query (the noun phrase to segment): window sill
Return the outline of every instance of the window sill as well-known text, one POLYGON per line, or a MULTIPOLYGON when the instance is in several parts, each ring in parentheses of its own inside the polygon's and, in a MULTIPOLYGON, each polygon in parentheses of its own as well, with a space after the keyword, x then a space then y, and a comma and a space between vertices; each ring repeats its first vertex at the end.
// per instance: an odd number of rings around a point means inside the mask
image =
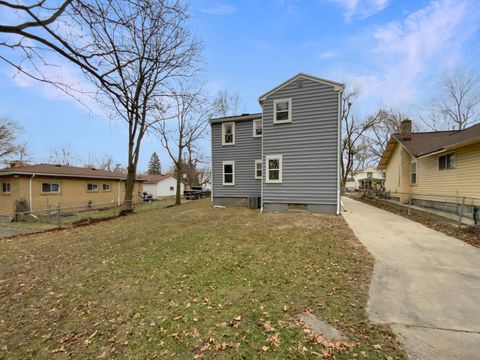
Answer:
POLYGON ((225 184, 224 182, 223 186, 235 186, 235 184, 225 184))
POLYGON ((290 123, 293 121, 291 120, 287 120, 275 121, 274 119, 273 124, 279 124, 290 123))
POLYGON ((235 145, 235 143, 222 143, 222 146, 231 146, 235 145))

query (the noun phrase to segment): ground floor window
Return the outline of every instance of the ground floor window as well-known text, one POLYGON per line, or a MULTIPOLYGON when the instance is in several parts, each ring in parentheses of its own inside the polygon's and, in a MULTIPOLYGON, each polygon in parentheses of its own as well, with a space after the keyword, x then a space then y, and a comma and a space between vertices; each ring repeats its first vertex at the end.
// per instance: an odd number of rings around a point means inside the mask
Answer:
POLYGON ((262 177, 262 160, 255 160, 255 179, 261 179, 262 177))
POLYGON ((110 191, 111 189, 111 185, 106 183, 104 183, 103 186, 103 191, 110 191))
POLYGON ((10 193, 10 183, 2 183, 2 193, 10 193))
POLYGON ((267 155, 266 158, 266 183, 282 183, 282 155, 267 155))
POLYGON ((439 170, 447 170, 454 169, 455 167, 455 154, 451 153, 452 154, 448 154, 444 155, 438 157, 439 161, 438 166, 439 170))
POLYGON ((174 186, 170 186, 170 191, 174 191, 174 186))
POLYGON ((60 191, 60 184, 58 183, 42 183, 42 193, 59 193, 60 191))
POLYGON ((411 184, 416 184, 417 182, 417 163, 416 161, 412 161, 411 164, 411 184))
POLYGON ((234 161, 223 161, 223 185, 234 185, 235 183, 235 170, 234 161))
POLYGON ((98 191, 98 184, 94 183, 88 183, 87 186, 87 191, 98 191))

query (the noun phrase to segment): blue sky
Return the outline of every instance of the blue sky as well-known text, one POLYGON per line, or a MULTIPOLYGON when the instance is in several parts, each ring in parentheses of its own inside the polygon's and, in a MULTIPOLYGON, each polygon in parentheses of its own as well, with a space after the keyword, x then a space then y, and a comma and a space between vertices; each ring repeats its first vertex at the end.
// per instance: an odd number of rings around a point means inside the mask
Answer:
MULTIPOLYGON (((192 27, 196 35, 204 44, 207 90, 212 94, 222 89, 238 94, 242 100, 239 112, 259 112, 258 96, 297 73, 303 72, 344 83, 361 91, 355 106, 355 114, 365 116, 380 106, 397 107, 410 114, 413 119, 418 112, 426 110, 432 97, 436 95, 436 86, 443 75, 460 68, 480 73, 480 0, 395 1, 391 0, 217 0, 192 0, 192 27)), ((52 149, 64 146, 85 160, 89 157, 101 158, 108 153, 117 162, 126 163, 126 131, 124 123, 110 120, 98 113, 94 113, 54 89, 14 74, 3 62, 0 66, 0 115, 19 122, 24 128, 23 140, 27 142, 31 159, 36 162, 47 161, 52 149)), ((156 138, 146 138, 142 148, 139 170, 145 170, 151 153, 158 151, 165 169, 170 161, 156 138)), ((67 78, 82 85, 84 81, 76 69, 65 63, 56 76, 67 78)), ((209 154, 208 141, 204 141, 204 151, 209 154)))

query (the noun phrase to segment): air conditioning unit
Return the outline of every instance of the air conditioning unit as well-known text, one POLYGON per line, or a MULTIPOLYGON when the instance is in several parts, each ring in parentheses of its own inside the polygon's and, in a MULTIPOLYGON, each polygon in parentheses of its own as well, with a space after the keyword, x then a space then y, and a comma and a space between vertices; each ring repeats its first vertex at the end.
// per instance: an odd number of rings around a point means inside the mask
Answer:
POLYGON ((248 208, 252 209, 256 209, 260 208, 261 198, 259 197, 248 197, 248 208))

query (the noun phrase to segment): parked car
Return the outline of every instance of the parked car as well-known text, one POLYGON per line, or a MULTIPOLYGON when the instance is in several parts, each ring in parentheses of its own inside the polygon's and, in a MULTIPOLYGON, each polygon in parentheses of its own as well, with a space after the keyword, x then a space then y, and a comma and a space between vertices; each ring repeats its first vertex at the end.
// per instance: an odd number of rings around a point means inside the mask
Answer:
POLYGON ((201 186, 192 186, 190 190, 185 190, 184 193, 184 197, 189 200, 193 200, 203 198, 209 197, 211 195, 211 191, 201 186))

